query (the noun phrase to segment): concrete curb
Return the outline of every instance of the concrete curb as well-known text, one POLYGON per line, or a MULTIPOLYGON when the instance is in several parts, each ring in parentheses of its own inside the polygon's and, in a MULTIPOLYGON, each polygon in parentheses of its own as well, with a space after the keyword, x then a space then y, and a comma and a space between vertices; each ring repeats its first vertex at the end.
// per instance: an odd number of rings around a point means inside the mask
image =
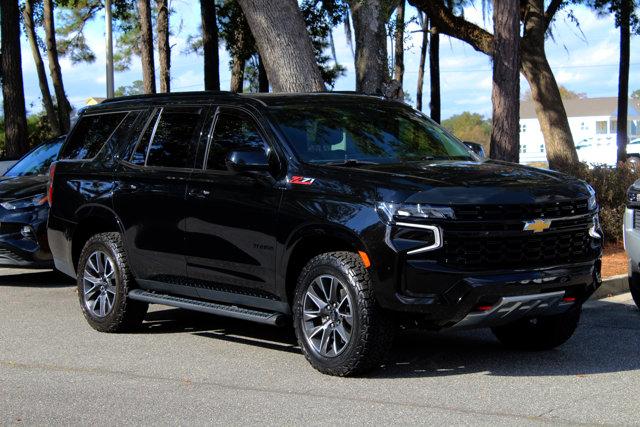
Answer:
POLYGON ((629 291, 628 274, 624 274, 622 275, 612 276, 604 279, 602 284, 591 297, 592 300, 606 298, 611 296, 625 293, 629 291))

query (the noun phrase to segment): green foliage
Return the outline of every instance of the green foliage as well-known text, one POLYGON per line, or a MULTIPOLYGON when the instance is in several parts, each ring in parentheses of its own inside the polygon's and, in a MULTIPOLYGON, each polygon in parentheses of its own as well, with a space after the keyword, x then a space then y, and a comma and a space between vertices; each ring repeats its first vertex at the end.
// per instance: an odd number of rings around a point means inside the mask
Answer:
POLYGON ((601 223, 604 233, 606 243, 616 243, 622 241, 622 225, 626 202, 626 194, 627 190, 636 180, 640 179, 640 170, 635 170, 628 165, 620 164, 615 169, 607 166, 597 166, 590 168, 583 164, 574 168, 563 171, 585 181, 592 185, 596 192, 598 202, 600 206, 600 217, 601 223))
POLYGON ((488 153, 492 127, 491 120, 486 118, 480 114, 468 112, 455 115, 443 121, 442 125, 461 140, 475 142, 483 144, 486 152, 488 153))
POLYGON ((640 100, 640 89, 638 89, 631 93, 631 98, 635 99, 640 100))
MULTIPOLYGON (((45 112, 40 114, 32 115, 27 118, 28 141, 30 147, 37 145, 44 141, 57 136, 52 134, 45 112)), ((5 143, 6 139, 5 130, 4 117, 0 115, 0 159, 5 158, 5 143)))
POLYGON ((345 74, 347 68, 337 63, 331 63, 331 57, 325 54, 326 50, 330 47, 330 37, 332 29, 339 24, 344 21, 345 15, 349 13, 348 6, 346 2, 339 0, 304 0, 301 5, 301 10, 310 36, 316 59, 324 81, 332 89, 337 79, 345 74))
POLYGON ((114 93, 116 97, 139 95, 144 93, 144 88, 142 80, 135 80, 131 85, 127 86, 121 86, 116 89, 114 93))
MULTIPOLYGON (((99 14, 104 8, 103 0, 57 0, 58 20, 56 27, 59 54, 70 58, 73 63, 94 62, 96 58, 94 53, 88 45, 84 34, 85 26, 99 14)), ((114 22, 114 31, 121 36, 127 34, 130 30, 131 20, 135 18, 135 0, 113 0, 112 7, 114 22)))
POLYGON ((627 3, 630 11, 629 22, 630 29, 632 34, 640 35, 640 14, 638 10, 640 6, 639 2, 636 0, 589 0, 585 3, 599 14, 603 16, 610 14, 614 15, 616 27, 620 27, 622 23, 622 16, 623 4, 627 3))
POLYGON ((219 31, 219 37, 224 41, 226 48, 232 57, 236 56, 246 61, 257 52, 256 44, 248 24, 240 6, 236 0, 224 0, 218 7, 217 16, 219 31))

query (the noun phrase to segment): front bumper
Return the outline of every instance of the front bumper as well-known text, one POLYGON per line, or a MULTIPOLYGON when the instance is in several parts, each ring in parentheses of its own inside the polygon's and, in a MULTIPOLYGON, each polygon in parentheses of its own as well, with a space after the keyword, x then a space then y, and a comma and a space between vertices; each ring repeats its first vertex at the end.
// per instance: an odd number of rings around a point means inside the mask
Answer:
POLYGON ((635 228, 634 223, 634 209, 626 208, 624 216, 623 227, 624 246, 628 256, 629 262, 629 273, 630 277, 634 273, 640 273, 640 229, 635 228))
MULTIPOLYGON (((421 268, 419 273, 414 271, 413 278, 421 276, 426 289, 437 292, 429 294, 408 294, 402 291, 395 293, 396 304, 391 304, 393 309, 404 313, 438 328, 454 326, 481 307, 491 307, 491 311, 509 298, 534 296, 561 292, 563 298, 568 297, 571 303, 565 307, 586 301, 601 284, 600 270, 601 266, 600 259, 590 262, 525 271, 496 272, 488 273, 460 273, 446 272, 435 264, 430 267, 413 265, 412 269, 421 268)), ((547 314, 553 314, 550 306, 547 314)))
POLYGON ((53 268, 53 261, 46 235, 46 226, 49 207, 43 206, 33 208, 14 211, 10 211, 0 208, 0 267, 35 268, 53 268), (29 227, 30 232, 26 235, 21 232, 23 227, 29 227))

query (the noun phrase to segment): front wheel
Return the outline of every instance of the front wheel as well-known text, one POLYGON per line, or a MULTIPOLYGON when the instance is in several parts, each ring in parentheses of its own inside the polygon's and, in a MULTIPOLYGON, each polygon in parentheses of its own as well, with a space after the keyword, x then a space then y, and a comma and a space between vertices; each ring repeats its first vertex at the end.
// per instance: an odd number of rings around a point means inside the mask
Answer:
POLYGON ((368 272, 357 255, 349 252, 332 252, 316 256, 305 267, 300 275, 296 288, 293 311, 296 336, 305 356, 314 368, 325 374, 340 376, 347 376, 361 374, 373 369, 381 364, 392 342, 394 331, 393 321, 389 314, 379 307, 374 298, 371 280, 368 272))
POLYGON ((536 351, 549 350, 561 345, 571 338, 577 327, 582 309, 581 305, 577 305, 565 312, 557 315, 543 316, 522 319, 509 324, 492 328, 493 333, 501 343, 508 347, 520 350, 536 351))

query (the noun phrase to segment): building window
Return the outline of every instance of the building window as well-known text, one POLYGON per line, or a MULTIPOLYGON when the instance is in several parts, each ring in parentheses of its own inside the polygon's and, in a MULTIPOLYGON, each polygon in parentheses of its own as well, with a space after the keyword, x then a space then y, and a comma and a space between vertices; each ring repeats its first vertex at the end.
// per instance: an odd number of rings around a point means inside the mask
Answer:
POLYGON ((616 134, 617 132, 617 120, 612 119, 610 123, 610 133, 612 134, 616 134))
POLYGON ((545 152, 545 148, 544 144, 540 144, 540 153, 544 153, 545 152))
POLYGON ((608 122, 606 121, 596 121, 596 134, 606 134, 607 132, 608 122))
POLYGON ((585 122, 581 122, 580 129, 584 131, 587 131, 588 129, 588 127, 586 123, 585 122))
POLYGON ((520 132, 522 133, 526 132, 527 128, 527 125, 525 124, 520 124, 520 132))
POLYGON ((523 152, 523 154, 527 152, 527 148, 526 144, 522 145, 521 144, 520 150, 522 154, 523 152))

